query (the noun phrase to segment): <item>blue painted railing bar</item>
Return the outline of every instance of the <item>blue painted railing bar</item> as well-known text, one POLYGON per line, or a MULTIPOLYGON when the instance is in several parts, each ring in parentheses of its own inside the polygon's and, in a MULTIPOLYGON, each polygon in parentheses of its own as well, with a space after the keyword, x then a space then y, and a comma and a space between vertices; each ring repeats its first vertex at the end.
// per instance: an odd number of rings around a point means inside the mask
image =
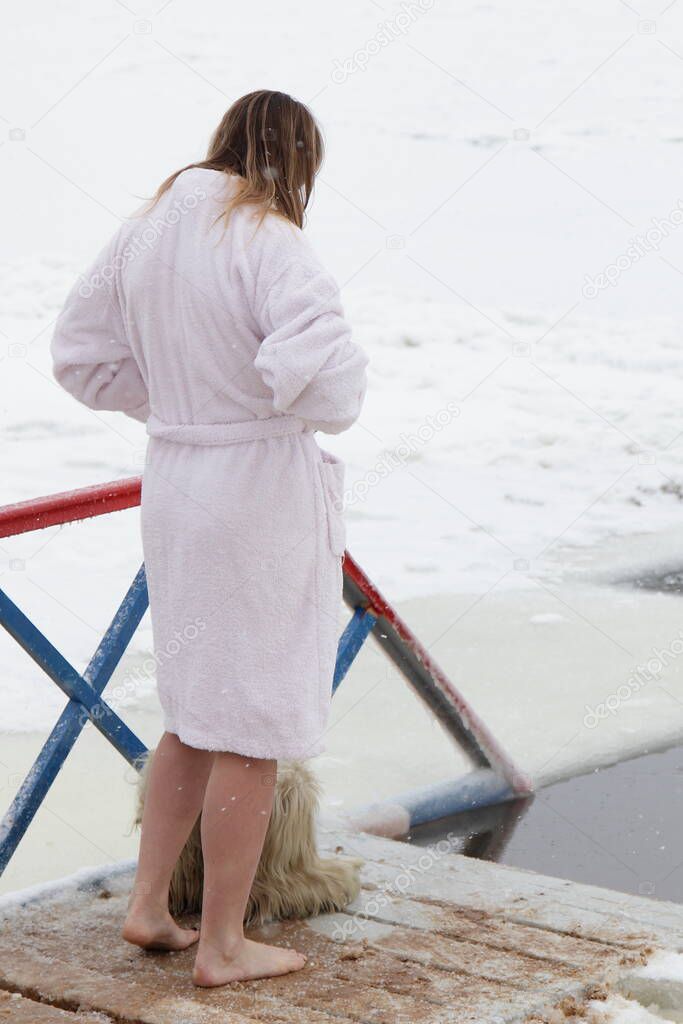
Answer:
MULTIPOLYGON (((70 699, 46 741, 0 824, 0 875, 3 872, 80 734, 88 718, 78 700, 70 699)), ((138 572, 108 629, 83 674, 84 678, 99 696, 104 690, 147 608, 148 602, 144 565, 138 572)))
POLYGON ((332 693, 334 694, 345 676, 368 635, 375 626, 377 619, 369 610, 357 607, 343 632, 339 643, 332 688, 332 693))
POLYGON ((348 812, 348 824, 355 830, 372 832, 390 838, 397 838, 407 835, 413 828, 439 820, 519 799, 507 781, 490 768, 478 768, 460 777, 433 784, 397 795, 384 800, 358 806, 348 812))
POLYGON ((103 638, 83 674, 83 678, 101 694, 111 677, 135 632, 148 607, 148 594, 144 563, 138 571, 103 638))

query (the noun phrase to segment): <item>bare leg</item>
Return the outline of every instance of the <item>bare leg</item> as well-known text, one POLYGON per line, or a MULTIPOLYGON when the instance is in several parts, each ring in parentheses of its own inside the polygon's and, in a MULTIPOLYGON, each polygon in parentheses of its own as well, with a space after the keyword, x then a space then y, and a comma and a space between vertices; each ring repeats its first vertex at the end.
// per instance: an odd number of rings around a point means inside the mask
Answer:
POLYGON ((199 815, 214 756, 211 752, 192 748, 184 744, 174 734, 164 733, 152 759, 143 815, 140 849, 135 882, 122 935, 127 941, 148 949, 178 950, 186 948, 199 938, 195 929, 183 929, 173 919, 168 909, 168 895, 171 876, 180 853, 199 815))
POLYGON ((195 984, 202 986, 216 986, 239 980, 284 974, 302 968, 306 961, 304 956, 288 948, 264 945, 245 938, 243 930, 244 913, 263 845, 272 808, 277 767, 276 761, 248 758, 232 753, 215 754, 202 812, 202 842, 204 862, 203 912, 199 944, 193 977, 195 984))

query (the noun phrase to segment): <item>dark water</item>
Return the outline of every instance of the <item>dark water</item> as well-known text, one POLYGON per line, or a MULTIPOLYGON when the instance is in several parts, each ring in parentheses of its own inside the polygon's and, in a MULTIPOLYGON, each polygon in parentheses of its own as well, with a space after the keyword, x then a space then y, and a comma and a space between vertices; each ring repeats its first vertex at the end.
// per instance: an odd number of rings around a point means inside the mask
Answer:
POLYGON ((457 816, 413 830, 411 840, 425 846, 452 832, 458 833, 460 852, 545 874, 660 899, 683 902, 683 749, 677 747, 664 752, 652 753, 542 789, 529 801, 487 809, 477 815, 457 816))
POLYGON ((618 585, 623 585, 648 590, 683 595, 683 568, 665 571, 655 571, 642 573, 634 579, 618 581, 618 585))

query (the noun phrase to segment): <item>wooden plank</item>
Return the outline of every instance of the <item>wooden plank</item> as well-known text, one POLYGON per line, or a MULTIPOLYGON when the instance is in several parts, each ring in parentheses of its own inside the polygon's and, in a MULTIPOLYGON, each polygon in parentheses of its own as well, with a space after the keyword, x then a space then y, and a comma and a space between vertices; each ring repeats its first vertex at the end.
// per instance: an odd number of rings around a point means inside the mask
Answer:
POLYGON ((0 1021, 15 1024, 105 1024, 101 1015, 95 1016, 89 1013, 71 1012, 49 1005, 40 1003, 27 999, 16 993, 0 992, 0 1021))
POLYGON ((365 884, 396 891, 400 894, 481 910, 506 919, 627 947, 638 947, 647 942, 657 941, 676 949, 683 949, 683 907, 545 876, 434 849, 421 848, 365 834, 335 831, 321 836, 321 845, 328 850, 334 849, 364 859, 363 879, 365 884))
MULTIPOLYGON (((118 978, 84 968, 72 961, 68 963, 18 949, 12 958, 2 958, 0 965, 0 989, 17 991, 31 998, 75 1011, 95 1011, 110 1015, 122 1022, 130 1021, 136 1024, 178 1024, 179 1020, 191 1024, 257 1024, 258 1018, 235 1013, 225 1008, 207 1006, 192 998, 183 998, 176 994, 168 994, 165 985, 157 983, 157 988, 128 980, 124 987, 118 978)), ((74 1020, 72 1012, 66 1019, 74 1020)))
MULTIPOLYGON (((177 955, 134 955, 134 961, 129 972, 105 972, 75 965, 72 960, 22 950, 9 957, 0 955, 0 988, 10 988, 60 1006, 82 1007, 112 1016, 122 1022, 130 1020, 137 1024, 194 1024, 327 1024, 340 1024, 351 1019, 338 1014, 331 1016, 313 1009, 302 1011, 285 1000, 273 998, 267 993, 249 993, 240 985, 214 990, 196 989, 190 981, 192 959, 187 957, 183 970, 177 962, 177 955)), ((66 1019, 77 1022, 71 1012, 66 1019)), ((103 960, 109 951, 104 947, 103 960)))
POLYGON ((493 950, 510 950, 535 958, 542 962, 558 963, 573 968, 590 969, 597 964, 606 965, 641 960, 637 954, 614 945, 581 938, 503 919, 482 911, 422 901, 399 896, 380 898, 374 889, 362 890, 358 898, 347 910, 344 923, 340 927, 349 938, 362 939, 365 933, 365 921, 403 925, 418 932, 430 932, 480 944, 493 950))
MULTIPOLYGON (((272 996, 267 989, 247 991, 242 984, 214 990, 196 989, 190 980, 195 949, 171 955, 141 952, 128 945, 119 936, 125 911, 127 878, 93 892, 69 892, 63 897, 29 903, 12 917, 12 930, 0 928, 0 985, 28 991, 37 978, 41 979, 41 993, 56 1002, 67 997, 63 986, 67 986, 70 1005, 79 1001, 127 1020, 123 1011, 129 1009, 143 1015, 132 1018, 147 1023, 150 1011, 163 1017, 167 1005, 184 1007, 183 1024, 201 1021, 257 1020, 263 1024, 340 1024, 351 1019, 338 1012, 333 1015, 310 1008, 302 1009, 282 998, 272 996), (49 984, 45 988, 44 965, 47 961, 55 967, 56 975, 46 975, 49 984), (165 1001, 161 1008, 157 1004, 161 995, 165 1001)), ((279 941, 275 933, 268 941, 279 941)), ((172 1011, 169 1019, 177 1024, 172 1011)))
MULTIPOLYGON (((621 962, 622 957, 610 949, 608 958, 594 957, 580 967, 557 958, 531 956, 512 947, 504 948, 489 945, 481 941, 452 938, 434 930, 395 926, 368 919, 352 940, 348 925, 355 926, 354 917, 341 913, 326 915, 308 922, 308 927, 326 934, 347 935, 346 943, 352 942, 356 946, 365 946, 386 952, 401 959, 434 967, 442 971, 454 971, 470 977, 484 977, 491 980, 504 982, 516 987, 532 984, 546 988, 554 987, 566 991, 568 985, 580 978, 587 968, 603 976, 613 963, 621 962)), ((641 962, 639 958, 632 957, 634 965, 641 962)))
MULTIPOLYGON (((355 943, 342 943, 331 940, 320 928, 319 922, 285 922, 278 926, 278 935, 291 945, 307 954, 312 972, 307 970, 293 976, 287 990, 287 998, 299 1005, 320 1005, 321 983, 326 986, 327 998, 331 1000, 343 999, 344 1012, 358 1020, 365 1020, 368 1006, 377 1006, 378 997, 385 1002, 389 1011, 403 1013, 418 1012, 415 1003, 422 1004, 422 1016, 438 1007, 456 1011, 458 1021, 482 1021, 503 1007, 520 1017, 548 1001, 545 996, 548 986, 540 983, 533 992, 528 975, 514 978, 501 967, 497 977, 489 975, 487 956, 481 957, 479 971, 471 960, 472 973, 459 969, 442 949, 443 967, 406 954, 406 946, 401 950, 400 931, 389 926, 384 929, 390 944, 384 947, 381 940, 355 943), (396 932, 395 941, 398 949, 393 949, 390 943, 396 932)), ((270 992, 276 991, 282 979, 273 979, 267 984, 270 992)), ((267 930, 253 934, 267 941, 267 930)), ((442 946, 448 946, 450 940, 440 939, 442 946)), ((555 986, 559 993, 567 989, 555 986)))
MULTIPOLYGON (((362 1024, 413 1024, 418 1020, 427 1024, 449 1024, 454 1018, 445 1006, 430 1006, 417 997, 375 989, 371 993, 361 991, 355 979, 333 978, 320 971, 310 972, 304 984, 293 991, 292 983, 295 975, 249 983, 241 983, 218 990, 194 990, 190 996, 184 996, 172 977, 177 971, 177 956, 145 957, 143 968, 138 967, 135 973, 137 980, 92 970, 22 950, 9 962, 3 958, 0 968, 0 988, 11 988, 58 1005, 103 1012, 122 1022, 131 1021, 137 1024, 247 1024, 262 1022, 326 1022, 330 1024, 352 1021, 362 1024), (252 1011, 250 1016, 235 1012, 237 1002, 252 1011), (266 986, 265 999, 260 990, 266 986)), ((473 1022, 481 1018, 469 1015, 458 1019, 473 1022)), ((189 963, 184 974, 185 985, 189 986, 189 963)))
MULTIPOLYGON (((527 1009, 534 1008, 535 1001, 502 986, 482 981, 467 987, 461 978, 446 979, 448 987, 436 988, 427 972, 412 965, 403 965, 391 958, 379 959, 371 964, 354 959, 333 968, 320 970, 320 961, 312 962, 313 970, 299 972, 293 979, 275 978, 267 982, 269 993, 284 994, 291 1003, 304 1009, 319 1008, 332 1014, 339 1013, 361 1024, 414 1024, 418 1021, 425 1024, 451 1024, 455 1020, 463 1024, 523 1019, 527 1009), (501 1012, 505 1007, 507 1016, 501 1012)), ((249 986, 261 986, 264 982, 253 982, 249 986)))

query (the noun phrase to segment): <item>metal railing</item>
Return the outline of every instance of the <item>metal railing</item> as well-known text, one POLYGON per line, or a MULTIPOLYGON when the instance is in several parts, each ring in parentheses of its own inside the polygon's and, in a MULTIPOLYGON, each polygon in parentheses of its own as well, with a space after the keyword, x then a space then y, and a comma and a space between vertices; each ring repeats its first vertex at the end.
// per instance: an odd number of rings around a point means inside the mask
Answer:
MULTIPOLYGON (((337 689, 370 633, 471 761, 474 771, 458 779, 397 797, 387 804, 401 808, 405 825, 415 825, 447 815, 516 798, 531 793, 531 781, 515 767, 486 726, 396 612, 347 551, 344 557, 344 599, 354 612, 339 641, 332 691, 337 689)), ((0 824, 0 875, 4 870, 88 720, 136 768, 147 753, 145 746, 101 696, 148 607, 147 583, 142 565, 85 670, 80 674, 5 592, 0 589, 0 624, 69 699, 0 824)), ((0 539, 131 508, 141 504, 141 477, 122 480, 0 507, 0 539)), ((372 830, 373 812, 361 814, 365 829, 372 830)))

